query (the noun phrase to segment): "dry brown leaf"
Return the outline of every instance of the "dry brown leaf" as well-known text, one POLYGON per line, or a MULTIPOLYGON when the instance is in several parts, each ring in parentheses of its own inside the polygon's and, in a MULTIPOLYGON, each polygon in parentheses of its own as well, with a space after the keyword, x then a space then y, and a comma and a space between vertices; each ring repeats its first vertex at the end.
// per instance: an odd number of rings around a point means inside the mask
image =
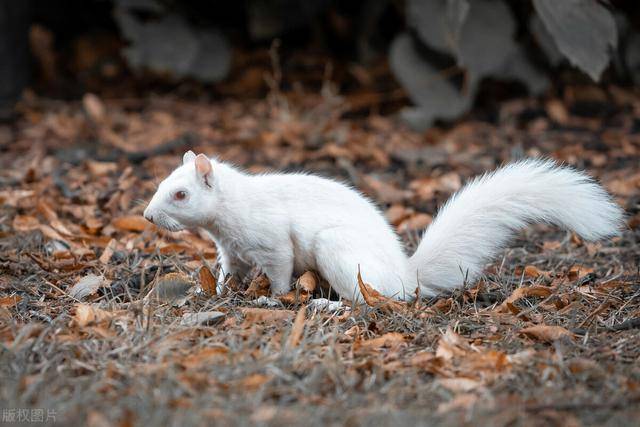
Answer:
POLYGON ((589 359, 585 358, 577 357, 566 362, 566 365, 573 374, 577 374, 587 371, 585 372, 591 371, 595 373, 604 373, 604 369, 594 360, 589 359))
POLYGON ((101 322, 110 320, 113 316, 113 314, 107 311, 92 305, 86 304, 77 304, 75 307, 75 313, 73 317, 73 321, 80 327, 85 327, 89 325, 96 324, 101 322))
POLYGON ((103 221, 94 217, 86 217, 88 218, 84 218, 84 223, 85 231, 93 235, 97 234, 104 225, 103 221))
POLYGON ((378 337, 367 340, 356 340, 354 344, 354 349, 368 349, 391 348, 396 348, 405 343, 406 342, 405 338, 402 334, 395 332, 390 332, 378 337))
POLYGON ((104 264, 108 264, 111 259, 112 258, 114 253, 117 246, 117 242, 115 239, 111 239, 105 248, 99 259, 99 262, 104 265, 104 264))
POLYGON ((252 307, 243 307, 239 309, 243 314, 245 318, 245 322, 251 323, 279 321, 292 319, 296 313, 292 310, 276 309, 271 309, 252 307))
POLYGON ((58 216, 51 206, 45 201, 45 200, 41 199, 38 201, 37 208, 38 212, 44 216, 49 223, 53 222, 58 220, 58 216))
POLYGON ((414 213, 413 209, 410 209, 400 204, 394 204, 384 213, 387 219, 392 225, 397 226, 404 220, 410 217, 414 213))
POLYGON ((528 265, 524 267, 524 271, 523 272, 525 277, 532 278, 536 278, 544 275, 547 273, 540 270, 536 267, 532 265, 528 265))
POLYGON ((542 246, 543 251, 554 251, 559 249, 562 245, 563 244, 559 241, 545 241, 542 246))
POLYGON ((124 231, 135 231, 139 232, 144 230, 152 225, 144 217, 137 215, 130 215, 116 218, 112 222, 112 226, 119 230, 124 231))
POLYGON ((408 218, 401 222, 397 227, 398 232, 419 231, 425 229, 433 220, 432 216, 424 213, 416 213, 408 218))
POLYGON ((550 118, 556 122, 561 125, 567 125, 569 121, 569 114, 564 104, 561 100, 556 99, 552 99, 547 102, 546 107, 546 111, 550 118))
POLYGON ((268 296, 270 293, 270 282, 267 276, 263 273, 253 279, 247 289, 243 294, 252 298, 257 298, 261 296, 268 296))
POLYGON ((210 270, 207 265, 202 265, 199 270, 198 274, 201 288, 206 295, 211 296, 217 296, 217 284, 215 278, 210 270))
POLYGON ((360 291, 367 305, 373 307, 377 307, 385 311, 403 311, 407 309, 406 303, 403 303, 384 296, 363 281, 360 270, 358 270, 357 280, 360 291))
POLYGON ((594 269, 592 268, 587 267, 579 265, 575 265, 570 268, 570 269, 567 274, 568 279, 574 281, 581 279, 590 274, 594 272, 594 269))
POLYGON ((510 308, 510 305, 515 308, 514 303, 519 300, 526 297, 532 297, 532 296, 545 298, 550 296, 554 292, 550 288, 543 286, 532 286, 528 287, 522 287, 515 289, 509 297, 500 305, 495 309, 499 312, 507 313, 509 312, 513 312, 513 308, 510 308))
POLYGON ((295 290, 293 290, 285 294, 279 296, 276 298, 286 305, 292 305, 300 303, 305 303, 311 298, 311 294, 307 292, 295 290))
POLYGON ((27 215, 16 215, 13 220, 12 225, 13 229, 17 231, 29 231, 34 230, 39 228, 40 224, 37 218, 27 215))
POLYGON ((399 203, 411 197, 411 193, 412 192, 400 189, 394 185, 380 180, 370 175, 364 176, 364 182, 375 195, 377 200, 384 203, 399 203))
POLYGON ((94 177, 99 177, 108 175, 117 171, 118 167, 117 163, 113 162, 101 162, 93 160, 87 160, 86 164, 89 171, 94 177))
POLYGON ((70 288, 68 292, 71 297, 81 300, 97 292, 97 290, 101 287, 108 285, 108 283, 103 276, 93 274, 89 274, 81 278, 70 288))
POLYGON ((86 93, 83 97, 82 101, 84 109, 87 114, 94 122, 99 123, 103 122, 105 117, 105 108, 103 103, 97 95, 90 93, 86 93))
POLYGON ((317 285, 318 281, 314 272, 307 271, 297 279, 297 287, 302 290, 310 293, 314 291, 317 285))
POLYGON ((255 390, 259 388, 273 378, 263 374, 253 374, 244 378, 236 383, 236 384, 242 388, 245 388, 251 391, 255 390))
POLYGON ((462 185, 462 180, 459 174, 454 172, 450 172, 436 178, 429 177, 416 179, 410 182, 409 188, 415 192, 416 196, 422 200, 432 200, 438 191, 439 192, 447 194, 452 193, 460 189, 462 185))
POLYGON ((302 306, 298 311, 295 319, 292 326, 291 331, 286 343, 286 348, 293 348, 298 346, 303 335, 306 319, 306 307, 302 306))
POLYGON ((449 326, 445 332, 440 338, 436 352, 436 356, 448 361, 455 357, 464 356, 469 352, 473 351, 467 340, 456 333, 449 326))
POLYGON ((14 306, 22 300, 22 297, 18 295, 12 295, 14 296, 10 296, 0 297, 0 307, 10 308, 14 306))
POLYGON ((36 193, 32 190, 10 190, 6 191, 0 191, 0 203, 10 206, 15 207, 21 200, 26 198, 33 197, 36 193))
POLYGON ((571 339, 574 335, 570 331, 565 328, 560 326, 546 325, 535 325, 520 330, 519 333, 527 336, 538 341, 551 342, 561 339, 567 338, 571 339))
POLYGON ((471 409, 479 400, 479 395, 476 393, 461 393, 455 395, 450 401, 443 402, 438 405, 437 412, 439 414, 447 414, 453 411, 458 411, 462 410, 467 411, 471 409))
POLYGON ((226 347, 221 346, 219 347, 211 347, 202 349, 183 358, 179 363, 186 369, 195 369, 211 363, 216 360, 226 359, 230 349, 226 347))

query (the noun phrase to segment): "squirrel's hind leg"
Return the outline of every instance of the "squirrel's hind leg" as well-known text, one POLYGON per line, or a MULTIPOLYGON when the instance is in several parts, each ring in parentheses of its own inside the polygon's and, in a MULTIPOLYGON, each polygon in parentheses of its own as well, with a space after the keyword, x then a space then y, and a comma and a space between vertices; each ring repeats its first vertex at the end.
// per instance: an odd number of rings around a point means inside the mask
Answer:
POLYGON ((361 298, 357 282, 357 276, 359 263, 363 261, 357 258, 357 251, 347 237, 348 233, 343 232, 338 229, 326 230, 318 234, 315 244, 315 255, 318 272, 342 298, 359 301, 361 298))

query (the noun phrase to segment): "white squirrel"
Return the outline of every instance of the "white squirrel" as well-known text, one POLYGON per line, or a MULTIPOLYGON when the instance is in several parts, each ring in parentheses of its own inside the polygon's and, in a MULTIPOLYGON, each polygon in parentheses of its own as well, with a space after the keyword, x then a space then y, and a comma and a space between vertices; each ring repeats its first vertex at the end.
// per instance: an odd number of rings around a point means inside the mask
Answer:
POLYGON ((309 269, 318 272, 342 298, 361 301, 356 277, 360 270, 364 281, 386 296, 398 299, 413 299, 418 285, 420 295, 434 295, 440 291, 462 286, 466 282, 473 283, 488 262, 495 258, 519 229, 534 222, 550 223, 572 230, 586 240, 595 240, 618 235, 624 223, 624 213, 603 188, 586 174, 567 167, 560 167, 551 160, 531 159, 515 162, 473 180, 448 200, 426 231, 414 254, 408 258, 397 235, 378 208, 354 189, 333 180, 302 173, 249 174, 229 165, 189 151, 183 155, 183 164, 163 181, 144 212, 145 218, 159 226, 172 231, 202 227, 211 234, 217 246, 222 277, 227 274, 246 275, 255 265, 270 279, 272 295, 284 294, 289 290, 294 277, 309 269))

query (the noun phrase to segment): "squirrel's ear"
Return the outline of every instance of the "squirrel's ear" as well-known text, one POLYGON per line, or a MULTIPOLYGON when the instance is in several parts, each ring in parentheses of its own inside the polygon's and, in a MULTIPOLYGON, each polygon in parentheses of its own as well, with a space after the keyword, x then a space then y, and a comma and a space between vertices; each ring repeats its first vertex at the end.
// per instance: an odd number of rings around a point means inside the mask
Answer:
POLYGON ((211 187, 212 178, 212 174, 213 170, 211 162, 209 158, 203 154, 198 154, 195 158, 195 167, 197 176, 202 180, 206 186, 211 187))
POLYGON ((195 153, 193 151, 189 150, 183 155, 183 165, 187 164, 188 163, 193 162, 196 157, 195 153))

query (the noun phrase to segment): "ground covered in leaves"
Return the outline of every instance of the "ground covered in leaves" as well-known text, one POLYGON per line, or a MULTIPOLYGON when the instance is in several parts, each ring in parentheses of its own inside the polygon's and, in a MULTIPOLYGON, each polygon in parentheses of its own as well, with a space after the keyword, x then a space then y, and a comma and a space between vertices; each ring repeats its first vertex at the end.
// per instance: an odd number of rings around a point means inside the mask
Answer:
POLYGON ((471 116, 453 125, 418 134, 408 131, 392 117, 350 112, 349 100, 324 89, 321 95, 272 93, 265 101, 191 102, 168 96, 107 100, 90 95, 74 103, 27 97, 20 106, 21 117, 14 125, 0 127, 1 161, 0 188, 0 402, 4 422, 21 421, 19 409, 52 411, 56 422, 92 425, 190 424, 427 425, 627 425, 640 419, 640 283, 638 275, 640 227, 640 97, 621 88, 567 87, 557 99, 508 101, 488 116, 471 116), (256 172, 278 169, 311 171, 349 181, 377 201, 411 249, 440 204, 469 178, 505 161, 528 155, 546 155, 591 172, 605 185, 628 212, 628 227, 620 237, 603 243, 587 243, 572 234, 541 226, 524 231, 500 260, 489 266, 481 282, 453 294, 409 304, 392 303, 371 294, 368 306, 323 308, 309 303, 311 297, 325 297, 313 273, 306 273, 278 306, 263 303, 268 284, 259 276, 248 283, 234 283, 224 295, 214 295, 215 248, 204 235, 158 230, 140 216, 157 183, 177 164, 186 148, 213 154, 256 172))

